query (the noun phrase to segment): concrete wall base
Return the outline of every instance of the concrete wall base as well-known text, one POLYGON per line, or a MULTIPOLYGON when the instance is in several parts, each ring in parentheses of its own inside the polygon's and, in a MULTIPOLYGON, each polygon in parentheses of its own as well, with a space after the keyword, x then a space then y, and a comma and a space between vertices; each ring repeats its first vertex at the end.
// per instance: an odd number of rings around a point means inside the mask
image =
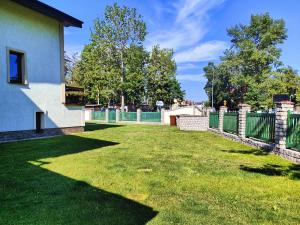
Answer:
POLYGON ((252 147, 255 147, 271 153, 275 154, 291 161, 295 163, 300 164, 300 152, 289 149, 278 149, 274 143, 270 144, 266 143, 256 140, 249 138, 240 138, 239 136, 232 134, 218 131, 218 130, 213 129, 209 128, 208 130, 218 134, 222 136, 241 143, 248 145, 252 147))
POLYGON ((207 131, 209 126, 209 119, 210 118, 201 116, 183 115, 178 115, 176 118, 177 123, 177 127, 181 130, 186 131, 207 131))
POLYGON ((40 133, 36 133, 36 131, 34 130, 18 131, 4 132, 0 132, 0 143, 3 142, 8 142, 15 141, 32 139, 37 138, 49 137, 53 136, 64 135, 75 133, 84 132, 84 127, 69 127, 65 128, 61 128, 45 129, 40 133))

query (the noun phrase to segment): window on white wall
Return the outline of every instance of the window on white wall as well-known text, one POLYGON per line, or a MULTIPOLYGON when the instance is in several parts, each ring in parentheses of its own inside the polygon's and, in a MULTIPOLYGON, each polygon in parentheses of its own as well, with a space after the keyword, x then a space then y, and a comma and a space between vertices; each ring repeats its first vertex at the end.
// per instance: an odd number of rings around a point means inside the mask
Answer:
POLYGON ((8 49, 8 82, 14 84, 26 84, 25 63, 25 54, 24 52, 8 49))

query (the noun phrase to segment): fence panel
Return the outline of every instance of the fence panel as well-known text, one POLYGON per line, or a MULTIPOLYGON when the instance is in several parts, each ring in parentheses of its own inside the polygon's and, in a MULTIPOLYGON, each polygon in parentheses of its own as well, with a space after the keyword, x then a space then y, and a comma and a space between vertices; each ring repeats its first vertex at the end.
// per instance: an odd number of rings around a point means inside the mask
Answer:
POLYGON ((92 115, 92 119, 95 120, 103 120, 104 122, 105 118, 105 112, 95 111, 97 112, 93 112, 92 115))
POLYGON ((288 121, 287 138, 287 148, 293 148, 298 150, 299 152, 300 150, 300 114, 291 114, 289 113, 288 117, 288 121))
POLYGON ((234 112, 227 112, 229 113, 224 113, 223 129, 224 131, 229 133, 238 134, 238 128, 239 120, 238 122, 239 117, 238 113, 234 112))
POLYGON ((211 112, 209 115, 209 127, 212 128, 218 129, 219 125, 219 112, 211 112))
POLYGON ((161 122, 161 113, 159 112, 141 112, 141 122, 161 122))
POLYGON ((274 143, 275 141, 275 114, 271 113, 247 113, 246 120, 246 137, 250 137, 269 143, 274 143))
POLYGON ((123 121, 137 121, 137 113, 135 112, 121 112, 120 115, 120 120, 123 121))

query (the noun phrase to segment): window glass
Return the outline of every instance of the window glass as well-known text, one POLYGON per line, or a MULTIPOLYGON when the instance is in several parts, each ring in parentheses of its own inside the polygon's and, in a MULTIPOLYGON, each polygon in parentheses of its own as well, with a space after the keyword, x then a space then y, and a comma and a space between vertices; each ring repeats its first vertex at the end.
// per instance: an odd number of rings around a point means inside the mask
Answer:
POLYGON ((22 60, 23 54, 14 52, 10 52, 9 57, 10 67, 10 71, 9 78, 11 83, 22 83, 23 70, 22 69, 22 60))

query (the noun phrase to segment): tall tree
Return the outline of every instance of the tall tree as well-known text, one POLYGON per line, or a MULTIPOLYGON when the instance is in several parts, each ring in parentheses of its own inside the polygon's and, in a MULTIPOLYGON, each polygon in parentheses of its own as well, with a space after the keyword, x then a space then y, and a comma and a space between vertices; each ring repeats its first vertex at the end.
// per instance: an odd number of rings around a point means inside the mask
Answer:
POLYGON ((140 104, 144 99, 145 94, 146 90, 146 77, 147 75, 146 66, 148 62, 149 54, 143 47, 134 46, 132 45, 126 52, 127 57, 125 61, 126 67, 126 76, 124 80, 125 99, 125 103, 133 106, 133 109, 140 104))
POLYGON ((215 108, 219 108, 222 104, 223 106, 223 101, 226 100, 230 106, 230 107, 235 108, 234 101, 232 101, 231 91, 230 80, 230 75, 228 71, 229 71, 226 65, 220 65, 218 66, 211 62, 205 67, 204 68, 205 76, 208 80, 204 88, 210 100, 210 107, 212 104, 215 108))
POLYGON ((151 106, 154 107, 156 101, 160 100, 167 104, 172 104, 174 99, 182 99, 184 96, 184 92, 182 91, 178 82, 176 79, 176 63, 173 57, 173 51, 169 49, 162 49, 158 46, 154 46, 150 55, 149 64, 147 68, 147 95, 151 106))
POLYGON ((115 56, 116 56, 119 63, 120 70, 120 74, 115 74, 120 77, 121 86, 120 84, 121 106, 121 110, 124 111, 125 99, 125 89, 124 85, 126 78, 126 66, 125 62, 127 61, 128 54, 128 49, 132 46, 136 46, 141 47, 146 35, 146 25, 143 21, 141 16, 137 13, 136 9, 132 8, 125 7, 121 7, 116 4, 112 6, 107 6, 105 11, 104 20, 96 19, 95 24, 94 30, 92 33, 92 41, 96 43, 103 42, 110 47, 112 51, 116 52, 115 56))
MULTIPOLYGON (((251 16, 250 25, 244 25, 240 24, 228 29, 228 35, 230 36, 232 45, 230 49, 226 50, 221 58, 221 63, 217 66, 216 73, 217 74, 214 86, 219 93, 216 94, 216 105, 221 105, 223 101, 228 99, 232 107, 236 107, 239 103, 244 102, 249 104, 255 109, 260 109, 267 108, 272 106, 272 94, 283 92, 291 93, 285 85, 280 89, 273 87, 279 80, 287 82, 289 76, 293 76, 293 80, 297 78, 296 72, 291 69, 284 68, 283 64, 280 60, 281 50, 278 46, 284 42, 287 38, 285 24, 283 20, 279 19, 274 19, 267 13, 264 14, 251 16)), ((211 75, 209 71, 209 64, 205 72, 208 79, 206 90, 209 96, 209 87, 211 84, 211 75)))

